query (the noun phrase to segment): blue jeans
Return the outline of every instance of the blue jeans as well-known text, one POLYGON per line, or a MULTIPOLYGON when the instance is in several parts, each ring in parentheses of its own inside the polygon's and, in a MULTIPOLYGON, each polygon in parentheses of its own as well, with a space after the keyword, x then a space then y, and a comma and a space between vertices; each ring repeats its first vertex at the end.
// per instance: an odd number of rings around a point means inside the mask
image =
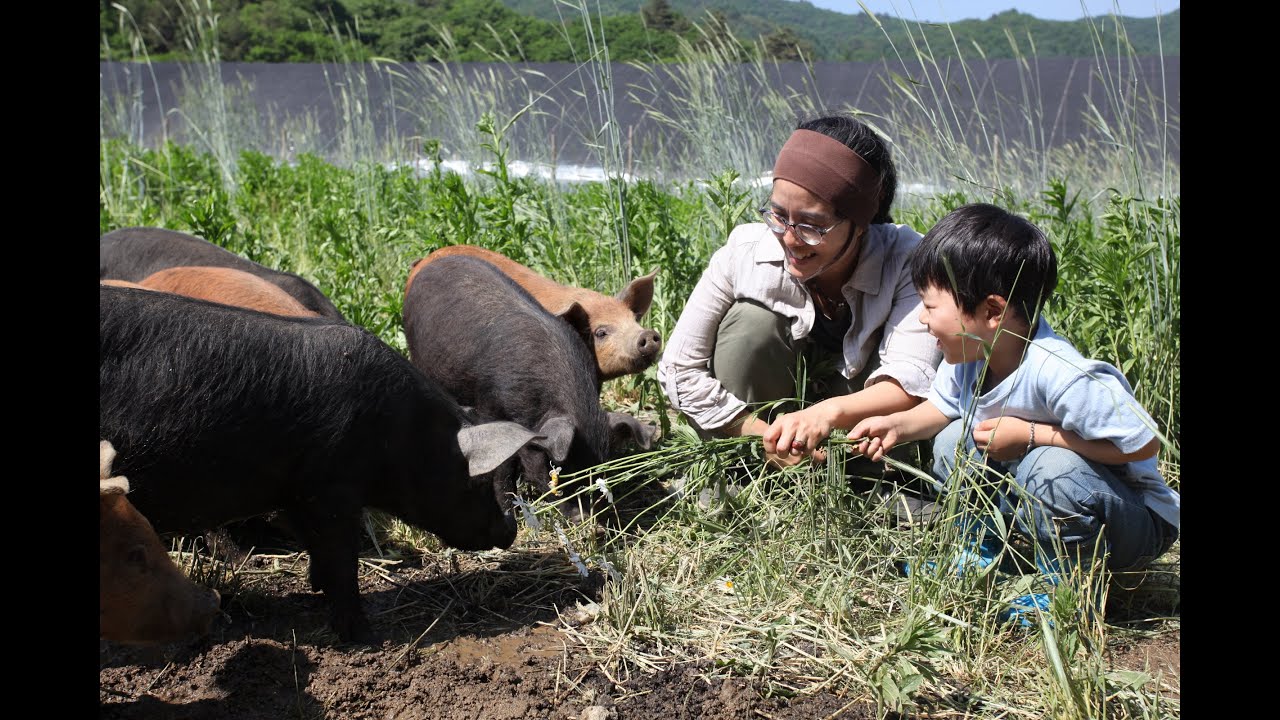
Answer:
MULTIPOLYGON (((1140 493, 1118 478, 1109 466, 1088 460, 1071 451, 1055 447, 1036 447, 1020 459, 1004 462, 987 459, 986 468, 993 478, 1011 476, 1022 492, 1003 486, 997 497, 998 507, 1018 532, 1035 540, 1047 557, 1055 557, 1053 538, 1058 537, 1071 556, 1091 556, 1101 533, 1105 533, 1104 545, 1109 553, 1108 567, 1114 571, 1134 571, 1144 568, 1169 549, 1178 536, 1177 529, 1150 510, 1145 504, 1140 493)), ((945 482, 952 474, 960 450, 972 456, 975 462, 981 462, 970 433, 962 438, 964 418, 954 421, 935 437, 933 475, 945 482)))

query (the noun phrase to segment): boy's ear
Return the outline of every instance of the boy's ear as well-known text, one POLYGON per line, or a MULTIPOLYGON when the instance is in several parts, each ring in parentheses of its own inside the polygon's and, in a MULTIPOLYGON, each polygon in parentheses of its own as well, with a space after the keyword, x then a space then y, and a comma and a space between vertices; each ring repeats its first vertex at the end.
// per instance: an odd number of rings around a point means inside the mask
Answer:
POLYGON ((981 306, 981 319, 994 329, 999 326, 1004 319, 1004 314, 1007 307, 1007 299, 998 295, 993 294, 986 297, 981 306))

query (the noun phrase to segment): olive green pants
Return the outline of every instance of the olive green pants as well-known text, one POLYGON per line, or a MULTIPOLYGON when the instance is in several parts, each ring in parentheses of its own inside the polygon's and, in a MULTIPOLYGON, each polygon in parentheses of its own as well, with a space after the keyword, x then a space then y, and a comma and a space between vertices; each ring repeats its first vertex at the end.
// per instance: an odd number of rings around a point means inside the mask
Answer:
POLYGON ((756 410, 761 418, 771 421, 779 413, 800 409, 794 398, 808 403, 861 390, 867 377, 880 365, 877 355, 855 379, 845 379, 838 369, 844 361, 841 354, 828 351, 807 339, 793 341, 790 332, 790 320, 752 301, 743 300, 733 304, 720 323, 711 364, 711 372, 727 390, 756 410), (773 405, 768 404, 785 399, 789 401, 773 405))
MULTIPOLYGON (((881 365, 878 354, 872 356, 867 365, 854 379, 846 379, 838 370, 843 364, 842 354, 826 350, 808 338, 798 341, 792 341, 789 320, 755 302, 743 300, 733 304, 720 323, 711 364, 711 371, 724 387, 744 402, 762 419, 771 422, 781 413, 792 412, 820 400, 861 390, 870 374, 881 365)), ((859 456, 852 456, 846 462, 846 475, 871 478, 880 477, 886 467, 859 456)), ((916 442, 895 447, 891 455, 900 460, 911 461, 916 442)), ((705 437, 709 433, 698 430, 705 437)))

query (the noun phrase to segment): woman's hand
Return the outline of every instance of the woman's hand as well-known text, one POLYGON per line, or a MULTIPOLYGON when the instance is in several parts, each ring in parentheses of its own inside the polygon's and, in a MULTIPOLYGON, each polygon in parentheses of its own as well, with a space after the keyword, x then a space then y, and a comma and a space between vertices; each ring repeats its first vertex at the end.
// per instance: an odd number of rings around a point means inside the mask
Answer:
POLYGON ((794 457, 797 461, 807 455, 814 454, 815 461, 825 461, 825 451, 821 455, 821 460, 817 455, 818 445, 827 439, 833 428, 830 422, 817 405, 797 412, 780 414, 763 433, 763 439, 766 456, 770 454, 783 458, 794 457))
POLYGON ((783 454, 778 454, 766 451, 764 457, 767 465, 774 468, 779 469, 798 465, 807 459, 811 459, 814 464, 819 465, 825 463, 827 455, 825 449, 819 448, 807 454, 793 454, 790 452, 783 454))

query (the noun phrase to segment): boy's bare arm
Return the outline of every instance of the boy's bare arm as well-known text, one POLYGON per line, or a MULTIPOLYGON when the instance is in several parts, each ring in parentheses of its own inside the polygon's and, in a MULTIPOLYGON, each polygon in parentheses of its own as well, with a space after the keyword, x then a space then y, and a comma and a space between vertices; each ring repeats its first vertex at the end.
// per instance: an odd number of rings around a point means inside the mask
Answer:
POLYGON ((1131 453, 1123 453, 1113 442, 1104 439, 1086 440, 1073 431, 1064 429, 1058 426, 1053 426, 1035 423, 1035 446, 1048 446, 1068 449, 1087 459, 1107 465, 1115 465, 1145 460, 1155 456, 1160 448, 1159 437, 1154 437, 1139 450, 1131 453))
POLYGON ((860 420, 866 417, 893 413, 911 408, 921 403, 923 399, 908 395, 895 380, 887 379, 857 392, 825 399, 800 411, 779 416, 762 434, 766 453, 804 455, 815 451, 834 429, 850 429, 860 420))
POLYGON ((976 449, 996 460, 1007 461, 1022 457, 1034 447, 1057 447, 1069 450, 1087 459, 1104 464, 1113 465, 1144 460, 1156 455, 1159 449, 1159 440, 1155 437, 1141 449, 1132 453, 1122 453, 1113 442, 1104 439, 1086 440, 1077 433, 1057 426, 1044 423, 1032 423, 1020 418, 1005 416, 985 420, 975 425, 972 435, 976 449))
POLYGON ((871 417, 860 422, 850 431, 849 436, 853 441, 862 440, 856 444, 859 452, 876 462, 898 443, 931 438, 946 427, 952 421, 931 403, 926 401, 910 409, 885 416, 871 417))
POLYGON ((860 391, 847 395, 834 397, 816 404, 809 409, 821 408, 831 429, 851 430, 860 420, 871 416, 892 414, 909 410, 923 403, 923 398, 913 396, 906 392, 895 379, 887 378, 860 391))

